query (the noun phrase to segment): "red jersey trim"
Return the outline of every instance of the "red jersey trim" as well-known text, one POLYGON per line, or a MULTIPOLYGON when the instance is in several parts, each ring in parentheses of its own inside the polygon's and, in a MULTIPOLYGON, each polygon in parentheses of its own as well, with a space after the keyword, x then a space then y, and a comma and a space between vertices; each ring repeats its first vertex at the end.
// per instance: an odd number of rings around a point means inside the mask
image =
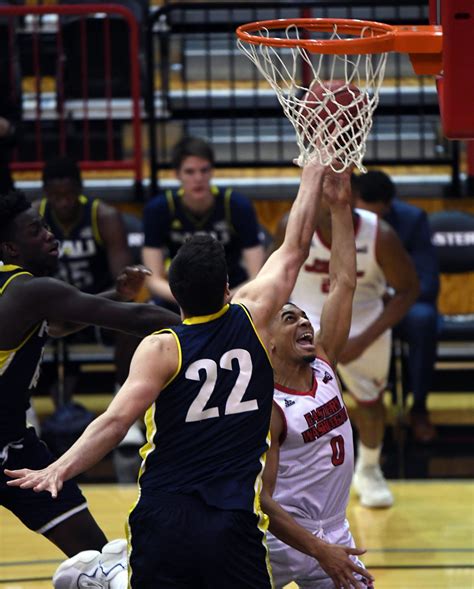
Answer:
POLYGON ((317 379, 316 379, 313 370, 313 383, 312 388, 308 391, 300 391, 286 387, 275 382, 275 389, 284 393, 292 395, 305 396, 310 396, 315 397, 318 385, 317 379))
POLYGON ((334 374, 336 374, 336 370, 334 368, 328 361, 323 358, 319 356, 316 356, 316 359, 322 362, 328 366, 334 374))

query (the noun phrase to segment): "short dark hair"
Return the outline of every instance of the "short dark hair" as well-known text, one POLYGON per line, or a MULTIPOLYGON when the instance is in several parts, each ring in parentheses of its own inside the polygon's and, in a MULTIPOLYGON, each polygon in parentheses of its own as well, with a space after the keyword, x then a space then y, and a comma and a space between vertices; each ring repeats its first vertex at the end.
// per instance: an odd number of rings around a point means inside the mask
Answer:
POLYGON ((351 178, 352 188, 359 193, 361 199, 368 203, 380 202, 389 204, 395 196, 396 191, 394 183, 388 175, 381 171, 377 170, 370 170, 366 174, 356 175, 353 174, 351 178))
POLYGON ((3 242, 12 240, 14 235, 14 222, 16 217, 31 207, 31 203, 23 192, 17 190, 13 190, 5 194, 0 195, 0 242, 3 242))
POLYGON ((60 179, 71 179, 78 187, 82 187, 82 178, 80 169, 76 161, 68 157, 62 156, 61 157, 57 157, 47 161, 43 169, 42 176, 43 185, 46 185, 50 181, 60 179))
POLYGON ((174 147, 171 154, 171 162, 174 169, 178 170, 181 166, 184 160, 188 157, 194 156, 209 161, 212 166, 214 166, 215 160, 214 152, 211 146, 201 138, 189 136, 181 139, 174 147))
POLYGON ((219 311, 223 304, 226 285, 228 280, 227 266, 224 249, 221 243, 207 233, 193 236, 183 244, 172 261, 169 271, 169 283, 172 294, 186 315, 190 316, 207 315, 219 311))

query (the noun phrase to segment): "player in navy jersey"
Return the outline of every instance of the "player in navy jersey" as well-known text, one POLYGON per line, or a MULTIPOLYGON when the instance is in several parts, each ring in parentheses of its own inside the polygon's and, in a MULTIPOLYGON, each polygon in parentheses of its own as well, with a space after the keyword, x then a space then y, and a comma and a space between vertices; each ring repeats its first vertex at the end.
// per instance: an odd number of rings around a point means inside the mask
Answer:
POLYGON ((32 468, 42 468, 53 461, 53 456, 36 435, 35 431, 27 426, 25 414, 39 377, 43 348, 47 335, 59 335, 79 329, 92 322, 105 327, 126 330, 141 337, 156 328, 179 322, 176 315, 152 305, 125 304, 117 301, 133 298, 144 282, 144 270, 137 267, 126 269, 119 278, 117 290, 100 296, 86 294, 69 285, 50 277, 57 269, 59 251, 58 243, 39 214, 33 209, 23 193, 13 192, 0 197, 0 259, 5 263, 0 268, 0 400, 0 503, 15 514, 26 526, 48 538, 69 556, 86 549, 100 549, 107 540, 87 509, 87 504, 76 484, 70 480, 54 502, 47 494, 38 494, 8 487, 3 469, 28 465, 32 468))
POLYGON ((269 325, 290 294, 300 267, 307 256, 324 178, 330 172, 315 163, 303 168, 300 188, 290 214, 285 238, 280 248, 272 254, 256 277, 239 290, 230 305, 227 268, 223 246, 210 235, 196 235, 183 245, 173 260, 169 272, 171 291, 181 307, 184 325, 154 334, 143 340, 133 358, 128 379, 105 413, 88 426, 81 438, 54 464, 38 472, 27 469, 6 472, 14 479, 9 484, 57 495, 65 481, 93 465, 115 446, 138 415, 146 409, 147 445, 143 448, 139 498, 129 517, 130 564, 130 585, 135 589, 165 587, 223 589, 264 589, 272 586, 264 535, 269 521, 260 508, 261 476, 266 456, 273 391, 272 369, 265 347, 270 338, 269 325))
POLYGON ((232 292, 249 278, 254 278, 263 264, 264 254, 262 239, 254 210, 250 201, 243 195, 230 188, 219 188, 211 184, 214 164, 214 154, 212 148, 203 140, 193 137, 182 138, 173 150, 172 163, 181 186, 177 191, 169 189, 150 201, 145 208, 143 217, 145 240, 143 251, 143 262, 153 273, 147 281, 147 285, 159 304, 175 303, 167 278, 166 262, 173 259, 182 244, 192 235, 203 232, 213 235, 224 247, 228 269, 230 288, 232 292))
MULTIPOLYGON (((76 162, 68 157, 57 157, 46 162, 42 172, 44 197, 34 202, 33 206, 45 219, 59 243, 60 255, 57 277, 87 293, 96 294, 112 287, 117 276, 124 267, 132 264, 132 255, 127 243, 127 236, 122 216, 118 210, 96 198, 90 198, 83 193, 81 171, 76 162)), ((126 378, 131 357, 138 341, 125 334, 112 333, 100 334, 91 328, 67 339, 66 342, 104 340, 115 344, 116 383, 122 384, 126 378)), ((75 368, 67 363, 66 369, 67 377, 71 377, 75 368)), ((65 391, 66 396, 70 396, 72 391, 65 391)))
POLYGON ((330 291, 323 307, 319 331, 315 336, 313 327, 303 310, 291 303, 284 305, 272 324, 269 348, 275 375, 274 405, 271 422, 271 442, 263 478, 262 507, 270 519, 268 541, 275 586, 280 589, 294 580, 301 589, 327 589, 371 585, 372 578, 357 557, 365 552, 356 548, 345 516, 354 467, 353 433, 335 371, 338 357, 347 341, 352 315, 352 305, 356 284, 356 258, 349 172, 331 189, 323 192, 331 214, 332 244, 329 266, 330 291))

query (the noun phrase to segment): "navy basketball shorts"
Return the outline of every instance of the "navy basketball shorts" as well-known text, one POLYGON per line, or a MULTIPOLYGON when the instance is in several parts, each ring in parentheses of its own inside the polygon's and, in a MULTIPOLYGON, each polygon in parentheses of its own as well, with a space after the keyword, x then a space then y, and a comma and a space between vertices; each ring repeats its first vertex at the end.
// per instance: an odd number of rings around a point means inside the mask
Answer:
POLYGON ((9 510, 25 524, 30 529, 39 533, 44 534, 73 515, 87 508, 87 504, 85 499, 76 483, 72 481, 67 481, 56 499, 52 498, 49 492, 36 493, 31 489, 23 489, 7 486, 6 481, 11 479, 4 474, 5 467, 11 470, 26 468, 40 470, 56 460, 45 444, 38 438, 33 428, 28 428, 24 437, 2 448, 4 460, 0 468, 0 504, 9 510))
POLYGON ((208 505, 199 497, 192 495, 172 495, 159 493, 153 496, 141 496, 138 503, 129 516, 129 529, 131 545, 130 565, 131 589, 269 589, 273 586, 264 532, 258 528, 258 516, 252 513, 238 510, 222 510, 208 505))

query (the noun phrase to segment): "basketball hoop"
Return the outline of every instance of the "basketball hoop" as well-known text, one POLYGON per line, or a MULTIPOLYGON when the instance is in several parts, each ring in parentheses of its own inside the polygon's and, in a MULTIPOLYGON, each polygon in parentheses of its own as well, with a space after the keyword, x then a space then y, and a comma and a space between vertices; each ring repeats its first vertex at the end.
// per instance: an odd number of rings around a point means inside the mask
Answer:
POLYGON ((362 172, 366 171, 362 163, 375 109, 379 100, 379 92, 384 76, 388 51, 409 52, 416 73, 437 74, 441 68, 441 51, 442 37, 441 28, 436 26, 393 26, 378 22, 344 19, 303 18, 253 22, 240 26, 237 31, 239 49, 253 62, 275 91, 285 114, 295 129, 300 153, 297 162, 301 167, 313 159, 339 173, 354 165, 362 172))

